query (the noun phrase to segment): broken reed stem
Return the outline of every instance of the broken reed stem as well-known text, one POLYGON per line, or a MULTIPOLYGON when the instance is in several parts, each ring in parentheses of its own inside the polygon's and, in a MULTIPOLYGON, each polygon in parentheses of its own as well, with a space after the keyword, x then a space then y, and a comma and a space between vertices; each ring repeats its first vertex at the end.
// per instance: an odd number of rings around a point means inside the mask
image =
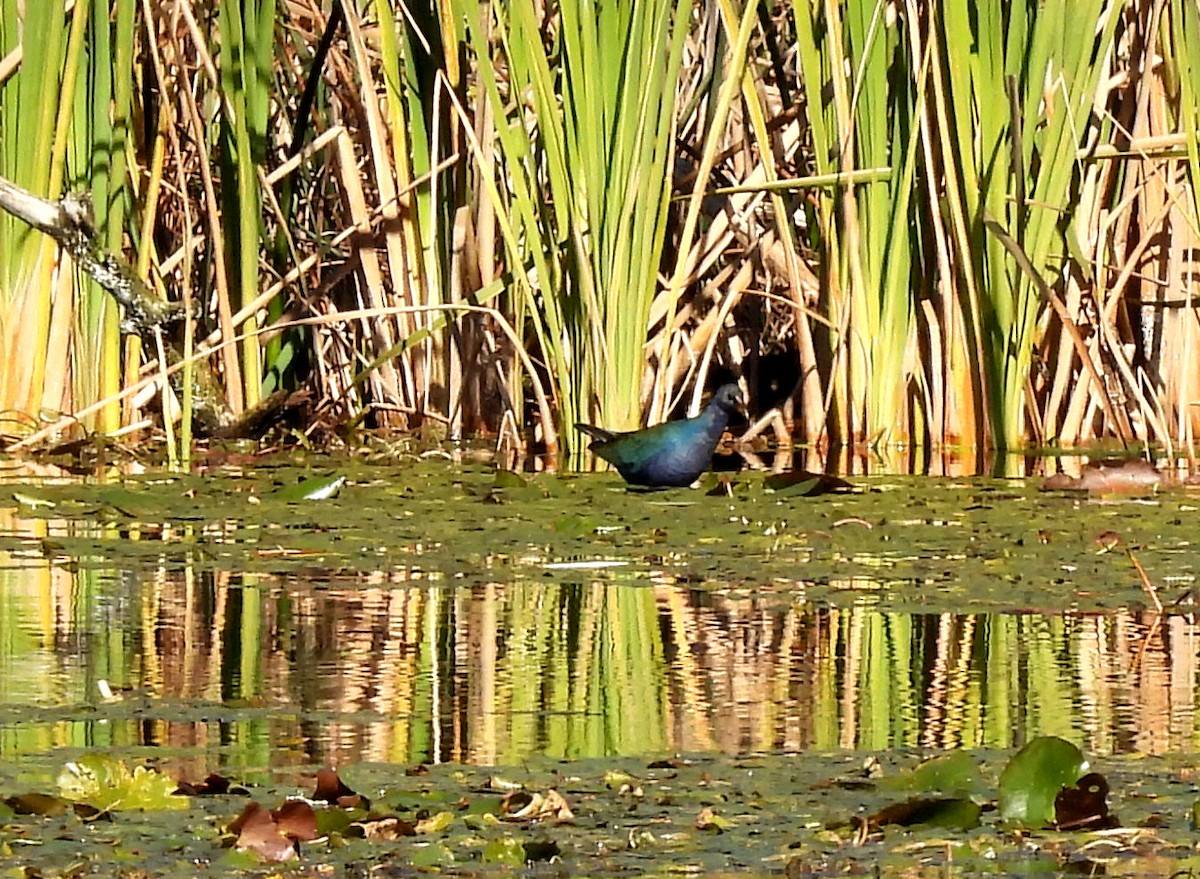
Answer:
POLYGON ((1143 589, 1150 598, 1155 608, 1157 614, 1161 616, 1163 612, 1163 606, 1157 594, 1156 588, 1148 576, 1143 567, 1131 550, 1127 548, 1126 552, 1128 557, 1133 565, 1139 576, 1143 589))

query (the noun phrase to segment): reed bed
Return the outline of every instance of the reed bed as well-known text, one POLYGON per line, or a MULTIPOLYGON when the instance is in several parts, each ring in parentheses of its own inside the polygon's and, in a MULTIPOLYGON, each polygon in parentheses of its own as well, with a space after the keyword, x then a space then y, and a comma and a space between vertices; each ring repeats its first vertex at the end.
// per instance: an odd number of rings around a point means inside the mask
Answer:
MULTIPOLYGON (((900 2, 688 3, 664 0, 636 4, 358 0, 121 0, 2 4, 0 15, 0 175, 44 197, 90 189, 99 233, 167 298, 187 304, 188 357, 213 365, 233 414, 280 390, 308 389, 311 402, 303 432, 330 437, 329 427, 437 428, 453 438, 484 434, 510 445, 534 444, 577 466, 576 419, 628 428, 698 407, 705 388, 734 376, 746 380, 754 411, 782 443, 979 448, 1114 442, 1190 449, 1195 431, 1200 147, 1200 5, 1196 1, 900 2)), ((168 393, 134 393, 158 380, 157 353, 121 337, 115 306, 45 238, 3 215, 0 231, 0 431, 7 443, 92 429, 113 435, 179 409, 168 393)))

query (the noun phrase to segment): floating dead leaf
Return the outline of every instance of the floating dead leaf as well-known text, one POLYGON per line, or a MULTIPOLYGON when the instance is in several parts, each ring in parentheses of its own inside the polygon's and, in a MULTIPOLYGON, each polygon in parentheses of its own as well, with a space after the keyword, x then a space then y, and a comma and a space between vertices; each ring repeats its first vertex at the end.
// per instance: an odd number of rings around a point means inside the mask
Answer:
POLYGON ((405 768, 405 776, 421 776, 429 774, 429 768, 424 764, 417 764, 417 765, 405 768))
POLYGON ((298 842, 308 842, 318 838, 316 815, 311 805, 303 800, 295 799, 286 800, 278 809, 272 810, 271 815, 276 824, 278 831, 288 838, 298 842))
MULTIPOLYGON (((232 821, 226 828, 226 832, 235 836, 241 832, 246 825, 260 819, 263 814, 270 819, 270 813, 256 802, 252 801, 245 806, 239 816, 232 821)), ((273 825, 273 818, 271 822, 273 825)))
POLYGON ((863 777, 836 777, 817 781, 813 785, 813 789, 837 789, 849 791, 874 790, 877 786, 876 781, 863 777))
POLYGON ((1153 492, 1162 482, 1163 476, 1153 465, 1142 459, 1130 459, 1123 461, 1108 461, 1090 464, 1083 468, 1079 477, 1073 477, 1065 473, 1056 473, 1044 480, 1040 488, 1044 491, 1085 491, 1092 494, 1145 494, 1153 492))
POLYGON ((298 856, 296 842, 286 837, 281 833, 271 812, 259 804, 252 801, 246 805, 241 814, 227 828, 229 833, 236 836, 235 848, 240 851, 252 851, 267 862, 278 863, 294 859, 298 856))
POLYGON ((828 493, 853 491, 854 487, 851 483, 832 475, 812 473, 801 470, 791 470, 768 475, 764 480, 764 485, 768 491, 783 495, 800 496, 814 496, 828 493))
POLYGON ((109 810, 101 809, 88 803, 80 802, 76 802, 71 806, 75 814, 80 820, 89 823, 94 823, 100 821, 112 821, 112 814, 109 810))
POLYGON ((318 770, 316 778, 316 788, 312 797, 313 801, 324 802, 346 809, 361 808, 365 810, 370 810, 370 801, 346 785, 335 770, 328 767, 318 770))
POLYGON ((574 821, 574 816, 566 799, 555 788, 549 788, 545 794, 531 793, 527 791, 513 791, 501 800, 501 810, 510 820, 527 821, 548 820, 561 821, 574 821))
POLYGON ((1122 536, 1112 530, 1107 530, 1099 533, 1095 538, 1094 542, 1100 553, 1108 552, 1120 547, 1124 542, 1122 536))
POLYGON ((185 780, 180 780, 174 793, 178 795, 195 796, 214 796, 232 793, 237 794, 247 795, 248 791, 240 787, 234 787, 228 779, 216 773, 210 773, 202 782, 192 783, 185 780))
POLYGON ((504 796, 501 801, 501 808, 504 813, 519 817, 519 814, 536 802, 540 804, 540 796, 524 790, 515 790, 504 796))
POLYGON ((67 800, 53 795, 37 792, 29 792, 4 799, 5 803, 18 815, 36 815, 46 817, 57 817, 65 814, 69 805, 67 800))
POLYGON ((888 825, 909 826, 924 824, 954 829, 965 830, 979 826, 981 807, 967 797, 939 798, 917 797, 898 803, 890 804, 865 820, 872 827, 880 827, 888 825))
POLYGON ((1055 798, 1055 827, 1060 830, 1092 830, 1107 829, 1119 826, 1116 818, 1109 813, 1107 799, 1109 784, 1103 775, 1093 772, 1085 775, 1077 781, 1075 787, 1061 789, 1055 798))
POLYGON ((518 791, 522 789, 523 785, 498 776, 490 776, 487 783, 487 789, 495 791, 518 791))
POLYGON ((420 835, 438 833, 448 829, 453 823, 455 819, 454 814, 448 811, 440 811, 440 812, 422 819, 417 822, 415 826, 415 832, 420 835))
POLYGON ((785 879, 808 879, 815 876, 827 876, 832 874, 828 858, 822 855, 804 855, 791 857, 786 863, 784 873, 785 879))
POLYGON ((402 837, 408 837, 417 835, 416 827, 412 822, 404 820, 394 816, 386 816, 355 822, 350 826, 350 835, 358 835, 367 840, 380 841, 393 841, 402 837))
POLYGON ((653 769, 678 769, 690 765, 689 761, 677 758, 652 761, 646 768, 653 769))
POLYGON ((704 807, 698 814, 695 823, 696 829, 708 833, 723 833, 724 830, 732 826, 732 822, 725 818, 716 814, 711 807, 704 807))
POLYGON ((565 797, 564 797, 555 789, 551 788, 546 793, 545 811, 550 812, 554 820, 561 822, 574 820, 574 816, 565 797))

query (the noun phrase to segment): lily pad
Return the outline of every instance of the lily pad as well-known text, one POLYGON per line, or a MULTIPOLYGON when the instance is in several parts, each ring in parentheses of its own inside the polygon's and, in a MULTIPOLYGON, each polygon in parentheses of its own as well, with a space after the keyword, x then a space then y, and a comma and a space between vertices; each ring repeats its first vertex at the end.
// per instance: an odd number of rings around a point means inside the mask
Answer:
POLYGON ((74 762, 68 763, 59 774, 58 783, 62 797, 78 802, 84 802, 101 811, 125 809, 156 810, 186 810, 189 806, 188 798, 174 794, 177 786, 173 780, 155 770, 140 766, 130 769, 125 762, 104 754, 89 754, 74 762))
POLYGON ((1002 819, 1032 827, 1041 827, 1055 822, 1055 800, 1062 788, 1074 786, 1089 766, 1079 748, 1063 739, 1052 736, 1042 736, 1032 740, 1014 756, 1000 775, 999 806, 1002 819))
POLYGON ((297 483, 280 488, 270 494, 273 499, 288 502, 320 501, 335 497, 348 479, 343 475, 334 474, 328 476, 305 479, 297 483))
POLYGON ((981 785, 978 762, 966 751, 954 751, 926 761, 909 770, 881 780, 878 785, 880 789, 927 793, 936 792, 950 793, 976 791, 981 785))
POLYGON ((768 475, 764 480, 764 487, 770 492, 782 497, 816 496, 833 492, 853 491, 854 486, 845 480, 831 475, 794 470, 768 475))
POLYGON ((885 807, 868 819, 869 824, 880 826, 895 824, 900 826, 929 825, 955 830, 968 830, 980 826, 981 806, 968 798, 953 798, 915 798, 885 807))

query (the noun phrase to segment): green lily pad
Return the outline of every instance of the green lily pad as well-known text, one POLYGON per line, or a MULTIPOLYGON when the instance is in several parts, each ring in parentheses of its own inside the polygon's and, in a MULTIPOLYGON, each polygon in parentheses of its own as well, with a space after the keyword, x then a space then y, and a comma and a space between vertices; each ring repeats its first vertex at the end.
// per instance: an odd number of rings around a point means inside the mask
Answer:
POLYGON ((102 754, 89 754, 65 766, 57 778, 61 795, 71 801, 84 802, 101 811, 124 810, 185 810, 189 808, 189 798, 173 794, 178 785, 175 781, 155 770, 140 766, 130 770, 124 761, 102 754))
POLYGON ((1087 762, 1077 746, 1058 737, 1042 736, 1032 740, 1013 757, 1001 773, 999 793, 999 808, 1002 819, 1034 827, 1039 827, 1055 822, 1055 798, 1064 787, 1073 786, 1087 769, 1087 762))
POLYGON ((981 785, 978 762, 966 751, 954 751, 926 761, 909 770, 881 780, 878 785, 879 789, 914 792, 964 792, 978 790, 981 785))
POLYGON ((519 489, 526 488, 529 484, 527 480, 518 473, 510 470, 499 469, 495 470, 494 487, 501 489, 519 489))
POLYGON ((769 475, 764 481, 764 486, 770 491, 782 497, 793 496, 808 496, 815 493, 821 482, 821 476, 797 471, 790 471, 785 473, 769 475))
POLYGON ((435 868, 456 861, 453 850, 443 843, 434 843, 427 845, 418 845, 413 847, 408 857, 408 861, 412 866, 420 868, 435 868))
POLYGON ((328 499, 336 496, 346 481, 346 476, 334 474, 329 476, 306 479, 292 485, 285 486, 271 493, 271 498, 288 502, 318 501, 328 499))
POLYGON ((446 831, 452 826, 455 820, 454 813, 447 811, 441 811, 419 821, 416 829, 418 834, 432 834, 446 831))
POLYGON ((340 808, 319 809, 315 812, 317 829, 320 835, 327 836, 334 834, 345 834, 347 830, 355 819, 363 816, 353 814, 349 811, 340 808))
POLYGON ((501 864, 513 867, 524 867, 526 860, 525 844, 513 837, 506 837, 489 841, 484 847, 482 854, 482 861, 486 864, 501 864))
POLYGON ((902 826, 927 825, 954 830, 968 830, 980 826, 981 806, 968 798, 914 798, 904 802, 890 805, 881 810, 869 819, 870 824, 880 826, 891 824, 902 826))
POLYGON ((851 491, 854 487, 851 483, 834 476, 797 470, 791 470, 766 476, 763 483, 766 490, 780 497, 789 497, 814 496, 837 492, 851 491))
POLYGON ((12 492, 11 497, 22 507, 32 509, 53 509, 58 505, 55 501, 48 499, 27 490, 19 490, 12 492))

